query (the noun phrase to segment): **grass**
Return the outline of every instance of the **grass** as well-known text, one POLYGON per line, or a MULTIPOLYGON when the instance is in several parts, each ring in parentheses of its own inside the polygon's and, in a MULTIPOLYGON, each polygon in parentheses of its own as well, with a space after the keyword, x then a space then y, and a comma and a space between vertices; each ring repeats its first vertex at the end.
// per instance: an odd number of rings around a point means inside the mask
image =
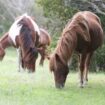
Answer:
POLYGON ((66 84, 65 88, 60 90, 55 88, 54 84, 53 75, 53 74, 49 72, 48 65, 48 61, 46 61, 44 67, 40 67, 38 64, 38 60, 37 63, 36 68, 36 72, 32 74, 28 74, 27 72, 18 72, 17 65, 17 57, 16 52, 14 49, 10 49, 6 51, 6 55, 2 62, 0 62, 0 105, 105 105, 105 74, 103 73, 90 73, 89 76, 89 82, 88 86, 82 89, 78 87, 78 73, 69 73, 66 83, 66 84))

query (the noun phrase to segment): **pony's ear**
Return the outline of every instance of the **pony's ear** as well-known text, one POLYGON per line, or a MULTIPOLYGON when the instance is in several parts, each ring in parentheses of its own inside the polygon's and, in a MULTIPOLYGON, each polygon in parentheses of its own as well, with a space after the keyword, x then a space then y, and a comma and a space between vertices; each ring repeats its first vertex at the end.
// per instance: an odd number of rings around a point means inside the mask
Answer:
POLYGON ((59 64, 61 64, 65 65, 66 63, 64 59, 57 54, 55 56, 57 61, 58 61, 59 64))
POLYGON ((61 62, 61 60, 58 54, 55 55, 57 61, 60 62, 61 62))

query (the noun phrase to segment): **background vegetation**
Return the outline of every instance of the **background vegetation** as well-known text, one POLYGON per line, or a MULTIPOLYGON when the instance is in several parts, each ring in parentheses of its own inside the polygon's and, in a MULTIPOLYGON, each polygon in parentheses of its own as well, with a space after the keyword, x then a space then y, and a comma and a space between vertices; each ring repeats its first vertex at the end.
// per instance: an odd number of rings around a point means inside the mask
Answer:
MULTIPOLYGON (((105 33, 105 1, 103 0, 17 0, 19 1, 13 0, 0 0, 0 32, 2 37, 3 33, 7 32, 10 26, 18 16, 22 14, 27 12, 30 15, 35 18, 35 20, 39 26, 44 28, 47 29, 50 34, 52 38, 52 43, 49 49, 51 50, 49 51, 53 51, 60 36, 63 28, 64 28, 69 19, 77 12, 82 10, 88 10, 93 12, 99 16, 101 20, 104 31, 105 33)), ((91 70, 96 71, 101 70, 105 70, 105 44, 103 44, 103 46, 97 50, 94 56, 92 61, 91 70)), ((77 65, 77 55, 76 57, 74 53, 72 62, 71 67, 73 70, 76 69, 77 65)))

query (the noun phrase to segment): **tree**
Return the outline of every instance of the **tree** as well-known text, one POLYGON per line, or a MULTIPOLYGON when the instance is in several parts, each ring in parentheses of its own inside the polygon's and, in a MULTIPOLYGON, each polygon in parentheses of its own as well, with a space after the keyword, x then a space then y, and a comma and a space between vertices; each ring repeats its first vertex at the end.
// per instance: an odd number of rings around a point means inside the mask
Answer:
POLYGON ((63 24, 67 23, 68 20, 72 17, 75 12, 83 10, 88 10, 93 12, 99 15, 99 16, 101 15, 105 17, 105 1, 101 0, 38 0, 38 3, 42 6, 44 10, 44 14, 46 17, 50 17, 51 18, 55 16, 55 17, 60 19, 62 23, 65 23, 63 24))
POLYGON ((44 18, 42 9, 38 7, 35 1, 36 0, 0 0, 0 33, 5 32, 6 32, 12 23, 14 22, 15 18, 25 13, 27 13, 31 16, 35 17, 35 21, 39 24, 37 25, 41 24, 39 25, 43 24, 42 25, 45 23, 46 19, 44 18))
MULTIPOLYGON (((102 22, 103 29, 105 29, 105 1, 103 0, 38 0, 38 3, 43 7, 44 13, 45 16, 53 20, 56 21, 56 22, 61 29, 64 28, 65 25, 63 24, 66 24, 69 19, 76 13, 74 12, 88 10, 93 12, 99 16, 102 22), (58 23, 59 22, 55 20, 54 17, 57 18, 61 21, 58 23)), ((96 52, 95 57, 94 55, 94 60, 92 62, 93 65, 90 67, 93 69, 97 69, 94 67, 98 66, 103 68, 104 66, 105 68, 105 59, 104 61, 105 55, 104 53, 105 49, 105 44, 104 47, 96 52)), ((57 41, 59 36, 56 33, 54 37, 53 35, 54 40, 54 44, 53 42, 52 47, 55 46, 55 42, 57 41)), ((74 56, 75 60, 74 62, 73 60, 72 68, 74 69, 76 66, 77 57, 74 56)), ((52 23, 50 24, 53 24, 53 22, 51 21, 52 23)), ((56 30, 53 32, 57 32, 56 30)))

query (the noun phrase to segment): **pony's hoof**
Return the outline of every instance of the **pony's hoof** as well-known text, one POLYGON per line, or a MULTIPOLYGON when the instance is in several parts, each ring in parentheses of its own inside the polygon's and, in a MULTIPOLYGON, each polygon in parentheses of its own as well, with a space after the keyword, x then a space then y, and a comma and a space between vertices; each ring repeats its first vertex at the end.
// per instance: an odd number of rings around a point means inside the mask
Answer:
POLYGON ((86 86, 88 85, 88 82, 86 81, 85 80, 83 85, 86 86))
POLYGON ((19 72, 21 72, 21 69, 16 70, 19 72))
POLYGON ((20 72, 20 70, 17 71, 20 72))
POLYGON ((80 83, 79 86, 80 88, 84 88, 84 85, 80 83))

